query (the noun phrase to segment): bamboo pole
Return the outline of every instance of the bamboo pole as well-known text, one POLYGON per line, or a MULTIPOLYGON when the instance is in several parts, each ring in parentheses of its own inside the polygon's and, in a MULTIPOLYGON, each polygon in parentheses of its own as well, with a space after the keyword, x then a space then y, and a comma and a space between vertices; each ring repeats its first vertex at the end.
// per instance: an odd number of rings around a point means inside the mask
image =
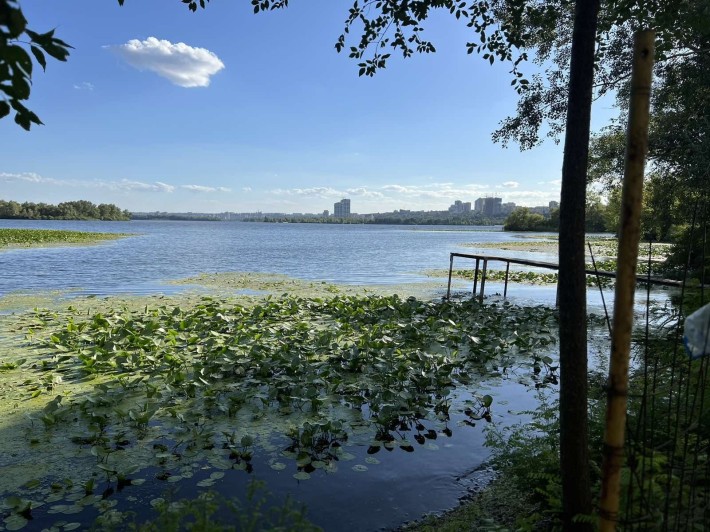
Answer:
POLYGON ((634 39, 634 48, 629 116, 621 212, 621 224, 617 263, 617 277, 614 306, 613 325, 604 444, 603 474, 600 507, 600 532, 615 531, 618 519, 621 469, 624 455, 624 435, 627 405, 629 356, 633 317, 633 306, 636 277, 645 156, 647 151, 650 96, 655 33, 650 30, 637 32, 634 39))

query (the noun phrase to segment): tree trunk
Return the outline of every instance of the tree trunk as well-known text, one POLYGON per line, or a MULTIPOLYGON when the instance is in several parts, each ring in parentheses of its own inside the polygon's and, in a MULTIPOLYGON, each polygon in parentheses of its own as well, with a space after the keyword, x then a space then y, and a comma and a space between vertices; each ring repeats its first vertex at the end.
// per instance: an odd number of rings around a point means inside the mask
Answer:
POLYGON ((629 361, 633 320, 633 311, 640 232, 645 158, 648 146, 649 111, 655 35, 653 31, 642 31, 635 34, 632 79, 632 89, 629 110, 629 118, 622 198, 620 235, 617 259, 617 271, 613 319, 612 348, 609 373, 609 385, 604 443, 604 454, 602 488, 600 500, 600 531, 612 532, 616 529, 620 500, 620 480, 624 454, 624 442, 627 406, 629 361))
POLYGON ((560 459, 563 493, 563 517, 565 530, 591 530, 591 524, 572 521, 576 515, 588 515, 592 514, 588 447, 587 370, 586 286, 585 265, 585 222, 586 184, 594 69, 594 57, 599 0, 577 0, 575 8, 564 154, 560 208, 559 256, 560 334, 560 459))

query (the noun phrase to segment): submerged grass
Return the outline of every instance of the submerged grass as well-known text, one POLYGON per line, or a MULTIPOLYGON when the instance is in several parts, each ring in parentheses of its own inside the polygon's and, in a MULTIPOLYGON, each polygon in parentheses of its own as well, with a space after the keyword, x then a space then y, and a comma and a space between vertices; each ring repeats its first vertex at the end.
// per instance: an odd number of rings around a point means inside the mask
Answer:
MULTIPOLYGON (((273 297, 247 302, 203 297, 187 308, 173 305, 110 308, 107 302, 95 302, 104 308, 71 307, 61 311, 38 310, 32 315, 13 316, 8 338, 24 331, 28 341, 17 342, 0 363, 0 446, 7 451, 0 460, 5 473, 0 479, 0 494, 10 495, 1 510, 6 529, 20 529, 42 504, 51 513, 120 512, 106 490, 148 483, 157 487, 183 481, 204 488, 219 486, 225 476, 264 467, 286 472, 302 482, 314 475, 333 473, 355 458, 356 448, 367 448, 368 455, 398 449, 409 453, 418 448, 436 448, 432 441, 452 436, 451 417, 454 408, 464 425, 491 418, 492 397, 475 393, 478 381, 512 375, 537 387, 556 382, 556 368, 551 357, 543 355, 555 343, 556 312, 546 307, 525 308, 507 304, 480 305, 475 301, 432 302, 396 296, 354 296, 337 294, 327 298, 273 297), (454 391, 466 388, 468 399, 456 402, 454 391), (110 486, 100 494, 98 486, 110 486)), ((379 460, 369 459, 352 467, 357 472, 376 466, 379 460)))
POLYGON ((127 237, 133 235, 121 233, 106 233, 59 230, 35 229, 22 229, 0 228, 0 249, 4 248, 23 247, 39 247, 52 245, 88 244, 127 237))

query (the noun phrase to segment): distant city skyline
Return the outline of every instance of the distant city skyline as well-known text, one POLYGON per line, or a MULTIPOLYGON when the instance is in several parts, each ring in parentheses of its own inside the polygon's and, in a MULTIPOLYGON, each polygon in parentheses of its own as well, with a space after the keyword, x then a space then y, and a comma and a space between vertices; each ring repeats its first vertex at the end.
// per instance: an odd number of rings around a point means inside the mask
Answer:
POLYGON ((204 212, 198 211, 133 211, 137 215, 156 214, 223 215, 222 219, 240 219, 258 216, 276 216, 280 215, 291 216, 346 218, 352 216, 358 217, 376 214, 411 213, 445 213, 454 214, 479 213, 489 217, 499 217, 508 215, 518 208, 527 208, 531 211, 546 215, 555 209, 559 209, 559 202, 553 200, 543 205, 525 206, 510 202, 503 203, 501 197, 489 196, 476 199, 475 203, 456 200, 446 209, 394 209, 390 211, 362 212, 351 211, 351 198, 343 198, 333 204, 333 211, 326 209, 317 212, 301 211, 237 211, 204 212))
MULTIPOLYGON (((322 212, 344 197, 352 198, 354 212, 371 213, 397 210, 445 210, 455 201, 472 202, 479 197, 495 194, 524 207, 559 200, 562 148, 552 141, 522 153, 513 145, 506 149, 491 141, 491 133, 515 110, 518 96, 510 86, 509 65, 489 63, 466 53, 469 29, 451 18, 432 17, 425 32, 437 45, 437 53, 405 59, 394 57, 374 78, 358 77, 357 63, 332 48, 348 8, 339 2, 298 2, 283 11, 255 16, 248 2, 211 3, 196 14, 173 2, 101 2, 77 0, 71 9, 57 2, 22 2, 22 7, 33 28, 43 32, 57 27, 56 36, 74 46, 66 64, 49 60, 45 71, 36 66, 29 106, 46 123, 25 133, 9 118, 1 120, 0 199, 52 203, 83 199, 96 203, 113 203, 129 211, 212 212, 322 212), (452 86, 461 97, 451 97, 452 86)), ((616 112, 605 99, 595 105, 593 128, 603 127, 616 112)), ((521 65, 527 75, 533 75, 537 66, 521 65)))

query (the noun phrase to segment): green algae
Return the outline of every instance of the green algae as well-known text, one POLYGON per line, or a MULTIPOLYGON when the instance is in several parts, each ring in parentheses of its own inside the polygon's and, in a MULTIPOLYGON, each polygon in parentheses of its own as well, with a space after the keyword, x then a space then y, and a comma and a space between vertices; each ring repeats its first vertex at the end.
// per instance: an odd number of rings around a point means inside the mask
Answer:
POLYGON ((85 245, 94 245, 109 240, 114 240, 135 235, 126 233, 106 233, 40 229, 28 229, 0 228, 0 250, 39 247, 85 245))
MULTIPOLYGON (((259 300, 265 295, 279 296, 286 294, 293 296, 310 297, 331 297, 335 295, 381 295, 385 296, 397 294, 404 297, 411 296, 423 298, 430 298, 439 291, 445 288, 442 283, 435 282, 413 283, 404 283, 389 285, 348 285, 298 279, 278 274, 243 272, 225 272, 223 273, 204 273, 193 277, 172 281, 172 284, 183 285, 195 285, 213 290, 222 294, 226 293, 241 300, 259 300), (249 294, 242 291, 252 291, 257 293, 249 294)), ((204 293, 204 290, 198 289, 192 293, 204 293)))
MULTIPOLYGON (((359 445, 413 452, 413 444, 398 437, 392 428, 405 426, 421 437, 422 448, 434 448, 428 438, 437 433, 449 435, 448 414, 454 389, 493 375, 500 368, 518 364, 529 368, 534 379, 550 364, 533 353, 554 341, 552 321, 548 333, 540 321, 554 320, 552 311, 504 306, 478 306, 475 302, 437 303, 374 293, 407 293, 403 286, 355 287, 296 280, 282 276, 234 273, 205 275, 183 281, 187 284, 200 283, 224 293, 225 288, 283 294, 276 297, 245 295, 229 298, 205 298, 198 290, 171 296, 72 299, 70 306, 56 294, 44 295, 51 309, 0 316, 0 476, 0 494, 11 494, 63 516, 92 508, 105 516, 121 518, 113 500, 102 500, 96 492, 99 483, 137 485, 147 481, 161 485, 189 482, 205 487, 221 482, 220 472, 251 471, 257 453, 270 469, 285 469, 304 482, 320 471, 335 474, 338 463, 356 457, 346 449, 359 445)), ((484 399, 465 408, 472 420, 486 418, 490 400, 484 399)), ((4 506, 11 527, 22 524, 17 508, 4 506)))

